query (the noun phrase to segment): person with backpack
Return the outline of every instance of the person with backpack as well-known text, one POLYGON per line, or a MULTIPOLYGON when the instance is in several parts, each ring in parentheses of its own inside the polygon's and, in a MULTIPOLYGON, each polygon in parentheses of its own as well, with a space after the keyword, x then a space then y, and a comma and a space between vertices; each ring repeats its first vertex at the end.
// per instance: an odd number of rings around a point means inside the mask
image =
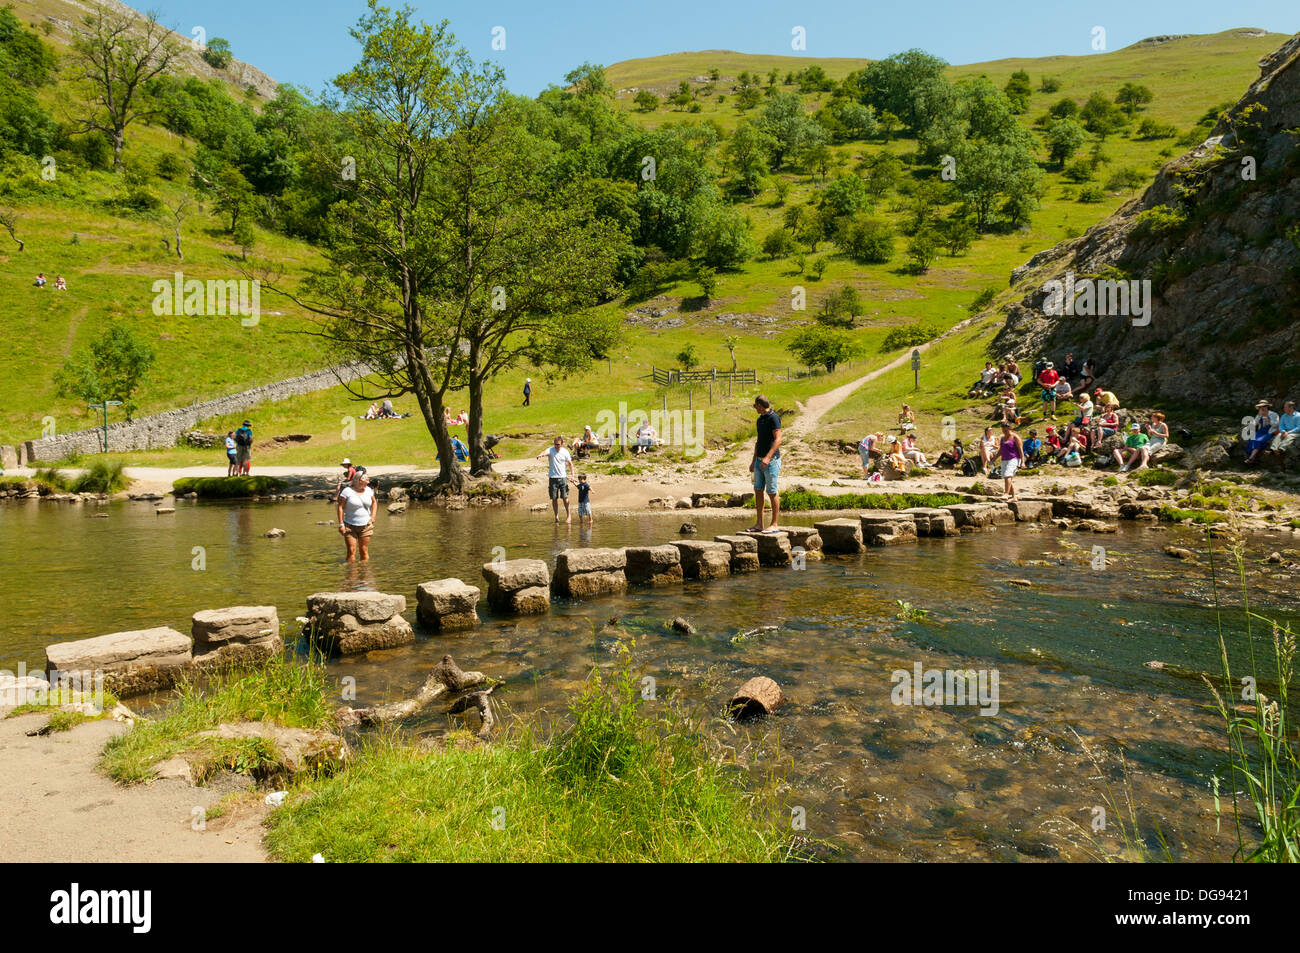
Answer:
POLYGON ((250 420, 245 419, 240 428, 235 431, 234 436, 236 447, 236 475, 249 475, 251 468, 251 450, 253 439, 250 420))

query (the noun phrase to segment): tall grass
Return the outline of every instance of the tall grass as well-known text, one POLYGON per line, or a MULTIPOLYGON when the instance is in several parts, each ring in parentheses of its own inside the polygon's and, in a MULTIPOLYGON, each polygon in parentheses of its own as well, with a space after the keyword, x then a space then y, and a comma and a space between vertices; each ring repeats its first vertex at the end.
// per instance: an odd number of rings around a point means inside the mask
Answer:
POLYGON ((781 495, 781 509, 786 512, 810 510, 873 509, 899 510, 917 507, 938 507, 962 503, 966 497, 950 493, 893 493, 887 492, 842 494, 829 497, 814 491, 785 491, 781 495))
POLYGON ((714 756, 702 723, 663 701, 643 701, 637 676, 627 664, 608 677, 595 673, 570 702, 568 726, 548 740, 535 720, 515 722, 490 745, 447 743, 439 750, 420 750, 390 734, 373 739, 347 771, 294 788, 286 805, 272 815, 267 842, 273 854, 284 861, 305 861, 318 852, 328 861, 456 861, 769 862, 793 858, 788 829, 769 785, 747 792, 741 772, 714 756))
MULTIPOLYGON (((1300 747, 1295 720, 1290 709, 1289 689, 1294 670, 1296 635, 1290 628, 1251 610, 1245 570, 1244 546, 1238 532, 1229 537, 1228 550, 1234 561, 1242 595, 1246 642, 1249 648, 1250 670, 1249 678, 1234 678, 1228 655, 1215 563, 1214 538, 1208 535, 1222 679, 1221 690, 1206 678, 1224 724, 1229 758, 1227 778, 1231 793, 1232 813, 1238 847, 1233 857, 1250 862, 1300 862, 1300 747), (1278 694, 1276 698, 1267 697, 1259 687, 1264 681, 1254 645, 1254 628, 1260 623, 1270 626, 1273 655, 1271 666, 1265 661, 1263 668, 1278 694), (1237 705, 1233 698, 1240 697, 1248 704, 1237 705)), ((1216 788, 1216 814, 1222 816, 1220 799, 1216 788)))
POLYGON ((178 497, 194 491, 199 498, 216 499, 236 499, 271 493, 284 489, 287 485, 285 481, 267 476, 240 476, 227 477, 188 477, 174 480, 172 494, 178 497))
POLYGON ((260 739, 250 739, 236 743, 194 738, 198 732, 214 728, 220 723, 265 720, 288 727, 325 728, 331 725, 332 709, 325 694, 328 680, 323 662, 317 658, 303 660, 279 655, 255 668, 235 667, 210 674, 206 679, 188 678, 174 689, 174 702, 160 719, 139 720, 131 730, 107 742, 100 767, 113 779, 130 785, 151 779, 155 765, 181 752, 199 747, 232 759, 247 758, 260 739))

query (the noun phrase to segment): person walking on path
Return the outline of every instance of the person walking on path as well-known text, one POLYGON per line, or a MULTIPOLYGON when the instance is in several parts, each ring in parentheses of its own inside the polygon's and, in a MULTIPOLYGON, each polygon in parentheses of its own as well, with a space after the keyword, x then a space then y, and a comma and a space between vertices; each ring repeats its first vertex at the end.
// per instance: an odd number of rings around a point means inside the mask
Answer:
POLYGON ((759 416, 756 422, 757 437, 753 457, 748 468, 753 475, 756 506, 756 523, 750 530, 771 533, 778 533, 780 509, 778 480, 781 462, 781 421, 779 416, 772 408, 769 400, 764 395, 757 395, 753 405, 759 416), (768 496, 771 506, 771 524, 764 530, 764 492, 768 496))
POLYGON ((236 475, 238 467, 237 456, 237 446, 234 437, 234 431, 229 431, 225 438, 225 447, 228 463, 228 468, 227 477, 231 477, 236 475))
POLYGON ((564 447, 563 437, 555 436, 552 446, 537 455, 535 459, 540 459, 545 456, 549 458, 548 483, 548 492, 552 507, 555 523, 559 522, 558 509, 560 500, 563 499, 566 516, 565 523, 571 523, 569 500, 569 482, 575 476, 571 453, 564 447))
POLYGON ((526 378, 523 390, 523 402, 522 406, 530 406, 531 390, 531 378, 526 378))
POLYGON ((251 450, 253 439, 250 421, 246 419, 240 428, 235 431, 234 437, 236 445, 237 467, 237 475, 249 475, 251 468, 251 450))
POLYGON ((339 529, 345 540, 347 562, 361 561, 366 563, 369 559, 369 542, 373 532, 373 526, 377 509, 374 491, 369 486, 369 481, 364 467, 356 467, 351 484, 343 488, 339 495, 337 506, 339 529))
POLYGON ((1022 439, 1015 434, 1009 422, 1003 422, 1002 427, 1002 436, 999 446, 999 455, 1001 462, 1000 474, 1004 481, 1004 495, 1011 500, 1016 500, 1016 496, 1013 479, 1016 472, 1024 458, 1022 439))

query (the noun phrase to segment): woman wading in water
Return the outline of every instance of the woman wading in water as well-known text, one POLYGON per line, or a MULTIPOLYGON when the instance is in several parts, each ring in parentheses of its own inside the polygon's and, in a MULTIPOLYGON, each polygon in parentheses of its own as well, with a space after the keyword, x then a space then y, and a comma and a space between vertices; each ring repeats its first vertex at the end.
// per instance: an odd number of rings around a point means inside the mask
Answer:
POLYGON ((357 560, 359 549, 359 560, 366 563, 369 559, 368 548, 377 508, 374 491, 369 488, 367 475, 364 467, 357 467, 350 484, 342 489, 338 496, 337 509, 339 529, 345 540, 347 562, 351 563, 357 560))

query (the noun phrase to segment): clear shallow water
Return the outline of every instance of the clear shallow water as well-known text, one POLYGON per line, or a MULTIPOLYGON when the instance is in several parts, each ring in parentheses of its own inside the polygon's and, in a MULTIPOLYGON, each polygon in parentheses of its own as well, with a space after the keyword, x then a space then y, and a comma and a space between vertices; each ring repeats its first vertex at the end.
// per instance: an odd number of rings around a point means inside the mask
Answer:
MULTIPOLYGON (((468 635, 432 637, 422 631, 416 645, 331 663, 334 674, 355 677, 359 705, 408 695, 445 650, 462 665, 509 679, 503 698, 515 711, 557 710, 595 664, 610 664, 618 639, 635 638, 637 663, 667 691, 718 711, 728 692, 755 673, 776 678, 789 700, 773 720, 736 729, 737 755, 757 769, 773 766, 785 779, 784 797, 807 812, 808 832, 857 859, 1075 859, 1087 856, 1071 821, 1086 828, 1109 783, 1122 800, 1125 777, 1144 824, 1157 824, 1180 859, 1223 858, 1231 850, 1226 836, 1217 841, 1208 779, 1222 746, 1203 685, 1179 671, 1218 671, 1209 571, 1162 555, 1167 542, 1204 550, 1199 534, 1123 523, 1119 534, 1100 536, 1024 526, 811 562, 804 572, 781 570, 555 606, 546 618, 497 619, 481 607, 484 625, 468 635), (928 669, 997 669, 1001 710, 985 717, 974 708, 893 705, 891 672, 919 663, 928 669), (663 623, 682 613, 699 629, 690 637, 668 632, 663 623), (780 629, 739 645, 730 640, 740 631, 775 623, 780 629), (920 622, 899 620, 897 599, 929 611, 920 622), (1095 544, 1107 547, 1107 570, 1089 568, 1095 544), (1155 658, 1169 665, 1163 672, 1143 666, 1155 658)), ((0 551, 0 669, 40 665, 46 643, 160 624, 187 631, 193 611, 235 604, 274 604, 290 626, 312 592, 363 587, 406 594, 412 621, 417 583, 450 575, 479 585, 481 565, 498 545, 510 556, 546 557, 569 546, 650 544, 673 539, 684 515, 604 516, 594 529, 555 527, 549 515, 518 510, 413 508, 401 517, 380 513, 369 566, 345 566, 337 529, 315 524, 334 515, 325 502, 210 505, 180 502, 174 515, 158 516, 146 503, 118 503, 106 508, 31 503, 0 508, 9 546, 0 551), (262 538, 273 525, 287 531, 284 540, 262 538), (195 547, 203 547, 206 569, 194 570, 195 547)), ((1255 608, 1281 616, 1295 612, 1294 579, 1277 572, 1251 577, 1255 608)), ((727 519, 693 517, 703 538, 748 526, 748 513, 727 519)), ((1237 613, 1228 612, 1229 638, 1235 668, 1247 660, 1237 613)), ((1295 542, 1270 536, 1251 545, 1255 557, 1295 542)), ((1256 632, 1256 651, 1271 660, 1266 631, 1256 632)), ((440 717, 419 730, 442 730, 440 717)))

